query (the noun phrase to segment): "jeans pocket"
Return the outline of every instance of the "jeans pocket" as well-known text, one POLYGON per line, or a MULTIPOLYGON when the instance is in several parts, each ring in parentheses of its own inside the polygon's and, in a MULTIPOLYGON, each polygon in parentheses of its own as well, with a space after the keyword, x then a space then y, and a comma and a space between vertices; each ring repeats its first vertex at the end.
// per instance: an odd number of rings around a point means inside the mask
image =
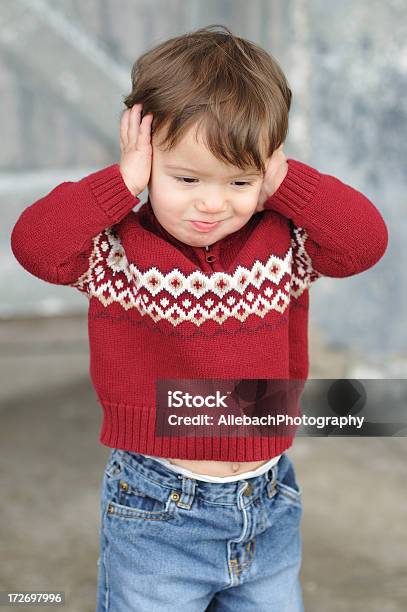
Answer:
POLYGON ((138 477, 138 474, 131 468, 125 464, 121 463, 120 468, 116 475, 108 479, 107 514, 126 519, 140 519, 158 521, 163 521, 174 518, 175 508, 175 504, 171 496, 173 492, 161 489, 159 485, 151 483, 146 479, 138 477))
POLYGON ((291 463, 290 463, 285 473, 280 478, 280 475, 277 475, 277 480, 276 484, 278 492, 288 501, 301 505, 302 501, 302 487, 300 487, 297 481, 295 472, 293 467, 291 463))
POLYGON ((277 482, 277 488, 280 494, 292 501, 298 504, 301 504, 302 490, 300 487, 294 488, 295 487, 288 486, 278 481, 277 482))

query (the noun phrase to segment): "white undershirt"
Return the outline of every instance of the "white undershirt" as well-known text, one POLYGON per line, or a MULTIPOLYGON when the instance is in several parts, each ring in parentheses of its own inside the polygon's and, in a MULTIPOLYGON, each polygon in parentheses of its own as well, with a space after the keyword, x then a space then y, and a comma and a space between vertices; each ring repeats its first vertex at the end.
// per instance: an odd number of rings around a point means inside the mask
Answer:
POLYGON ((207 482, 213 482, 220 483, 237 481, 258 476, 266 472, 277 463, 281 455, 276 456, 272 458, 266 463, 255 470, 245 472, 232 476, 221 477, 206 475, 195 473, 185 468, 173 464, 163 457, 159 457, 147 455, 143 455, 157 461, 173 471, 195 479, 207 482))

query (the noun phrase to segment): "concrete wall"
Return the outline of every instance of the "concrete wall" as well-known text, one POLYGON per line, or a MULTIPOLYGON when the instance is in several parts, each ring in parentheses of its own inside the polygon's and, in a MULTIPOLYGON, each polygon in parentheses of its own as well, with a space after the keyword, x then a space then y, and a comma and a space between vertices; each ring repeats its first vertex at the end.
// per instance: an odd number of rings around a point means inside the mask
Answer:
POLYGON ((312 290, 311 322, 331 349, 356 349, 373 360, 372 369, 397 358, 388 375, 403 376, 407 325, 403 325, 407 306, 405 259, 406 202, 403 160, 406 156, 404 99, 407 67, 405 0, 385 2, 356 0, 339 2, 319 0, 232 1, 128 0, 105 0, 52 2, 48 0, 5 0, 0 7, 0 75, 1 99, 0 200, 2 215, 0 246, 0 317, 85 312, 87 303, 83 296, 69 288, 53 286, 33 278, 18 265, 9 249, 9 233, 20 211, 64 180, 76 180, 92 171, 119 160, 118 125, 122 97, 129 92, 131 66, 136 57, 147 48, 171 36, 204 25, 221 23, 262 45, 276 56, 286 73, 294 94, 289 135, 286 146, 288 155, 335 176, 363 192, 381 211, 389 227, 390 243, 384 258, 371 270, 348 279, 322 279, 312 290))

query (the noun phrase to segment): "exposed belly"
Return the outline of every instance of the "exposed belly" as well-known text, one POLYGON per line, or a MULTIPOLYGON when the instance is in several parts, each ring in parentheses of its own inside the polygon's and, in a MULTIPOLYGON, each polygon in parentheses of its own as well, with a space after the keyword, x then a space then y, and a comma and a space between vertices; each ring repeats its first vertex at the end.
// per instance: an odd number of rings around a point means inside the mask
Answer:
POLYGON ((211 461, 191 460, 167 459, 171 463, 179 466, 198 474, 213 476, 225 477, 239 474, 244 472, 253 471, 270 460, 265 460, 254 462, 231 462, 211 461))

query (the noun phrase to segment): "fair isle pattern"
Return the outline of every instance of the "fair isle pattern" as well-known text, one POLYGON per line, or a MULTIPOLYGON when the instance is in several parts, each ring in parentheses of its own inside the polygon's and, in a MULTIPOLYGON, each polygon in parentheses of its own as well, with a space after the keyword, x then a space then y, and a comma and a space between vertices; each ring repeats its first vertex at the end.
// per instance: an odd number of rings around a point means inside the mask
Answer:
POLYGON ((323 276, 313 268, 311 257, 308 253, 305 246, 308 235, 305 229, 293 226, 291 242, 291 246, 293 261, 293 270, 291 280, 291 287, 290 292, 293 297, 297 298, 302 294, 304 290, 308 289, 312 283, 323 276))
POLYGON ((175 327, 188 320, 199 327, 206 321, 211 320, 220 324, 232 316, 243 323, 249 315, 255 315, 264 318, 267 313, 274 310, 283 313, 289 304, 291 295, 296 299, 321 275, 312 268, 311 260, 305 248, 307 233, 303 228, 294 228, 290 247, 283 259, 272 253, 264 263, 256 259, 251 269, 238 265, 233 274, 215 272, 209 275, 197 269, 186 276, 177 268, 164 275, 155 266, 143 272, 133 263, 129 263, 120 240, 111 227, 107 228, 94 238, 88 269, 72 286, 96 298, 106 307, 113 302, 118 302, 125 310, 136 308, 142 316, 148 315, 156 322, 165 319, 175 327))

